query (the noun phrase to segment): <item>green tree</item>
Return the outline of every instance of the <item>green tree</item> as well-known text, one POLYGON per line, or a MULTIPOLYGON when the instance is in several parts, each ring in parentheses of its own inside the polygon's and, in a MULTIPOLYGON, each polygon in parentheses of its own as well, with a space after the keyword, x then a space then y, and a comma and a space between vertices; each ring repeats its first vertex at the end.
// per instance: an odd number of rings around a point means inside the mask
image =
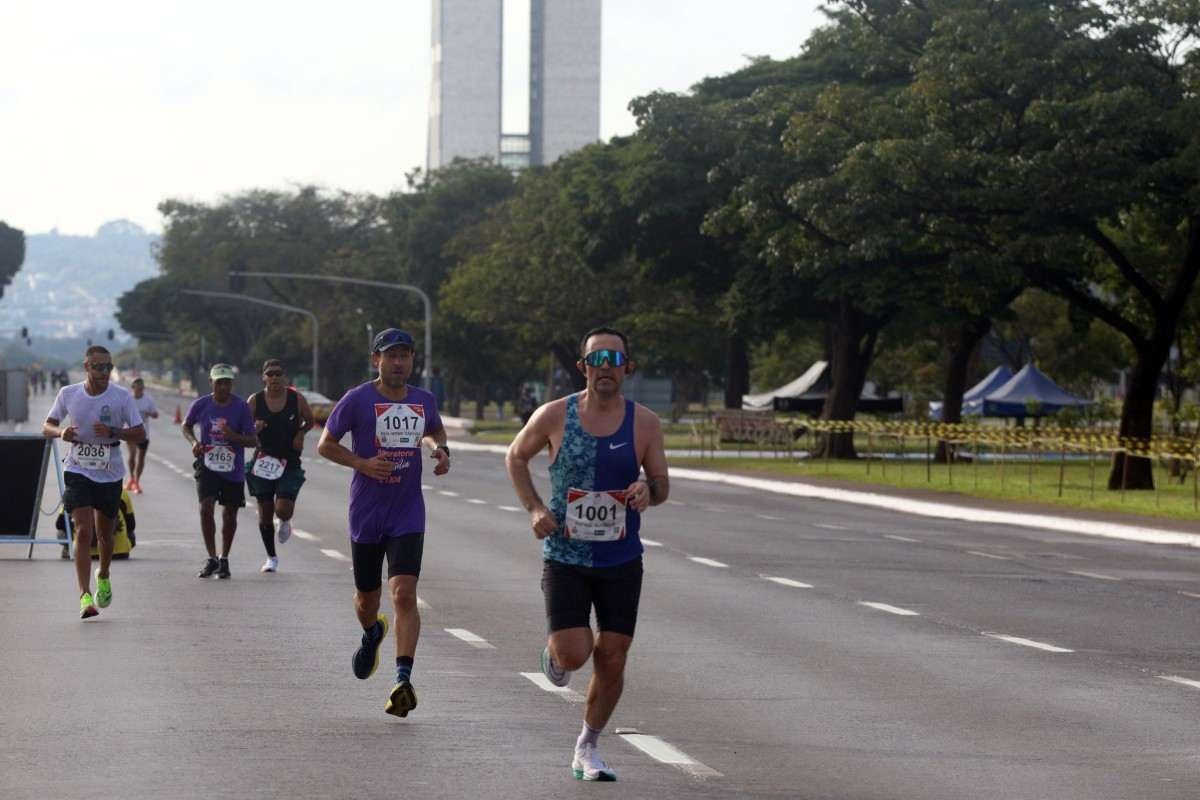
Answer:
POLYGON ((24 262, 25 254, 25 238, 22 230, 11 227, 0 221, 0 297, 2 297, 4 288, 9 284, 24 262))

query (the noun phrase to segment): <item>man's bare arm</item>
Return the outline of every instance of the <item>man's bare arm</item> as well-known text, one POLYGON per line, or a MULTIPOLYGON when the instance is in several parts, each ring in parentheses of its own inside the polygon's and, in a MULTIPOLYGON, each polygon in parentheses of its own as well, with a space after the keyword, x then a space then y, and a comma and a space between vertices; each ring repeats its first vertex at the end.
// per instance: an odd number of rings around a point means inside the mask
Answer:
POLYGON ((536 410, 528 423, 520 431, 508 449, 505 461, 508 474, 520 502, 530 514, 531 527, 536 537, 542 539, 557 530, 557 521, 538 494, 534 486, 529 463, 550 441, 549 431, 556 422, 551 411, 554 405, 548 404, 536 410))
POLYGON ((657 415, 648 411, 645 432, 648 439, 648 446, 642 465, 650 492, 650 505, 660 505, 668 499, 670 488, 662 425, 657 415))

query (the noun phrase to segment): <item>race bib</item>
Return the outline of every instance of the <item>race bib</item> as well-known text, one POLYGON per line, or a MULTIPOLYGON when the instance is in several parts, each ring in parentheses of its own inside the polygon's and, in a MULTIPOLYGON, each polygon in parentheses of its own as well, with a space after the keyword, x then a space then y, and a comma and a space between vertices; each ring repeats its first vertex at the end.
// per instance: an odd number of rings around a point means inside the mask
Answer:
POLYGON ((227 445, 204 445, 203 462, 205 467, 213 472, 226 473, 233 471, 236 459, 233 448, 227 445))
POLYGON ((419 447, 425 428, 424 408, 421 404, 384 403, 375 405, 376 417, 376 447, 383 449, 414 448, 419 447))
POLYGON ((588 541, 616 541, 625 538, 626 506, 626 494, 625 490, 601 491, 592 491, 570 488, 567 494, 567 509, 564 528, 566 538, 588 541))
POLYGON ((71 462, 84 469, 98 471, 109 471, 111 467, 111 449, 108 445, 96 443, 73 442, 71 449, 71 462))
POLYGON ((255 460, 251 470, 252 474, 265 480, 278 480, 283 474, 286 467, 286 459, 280 459, 264 454, 260 454, 255 460))

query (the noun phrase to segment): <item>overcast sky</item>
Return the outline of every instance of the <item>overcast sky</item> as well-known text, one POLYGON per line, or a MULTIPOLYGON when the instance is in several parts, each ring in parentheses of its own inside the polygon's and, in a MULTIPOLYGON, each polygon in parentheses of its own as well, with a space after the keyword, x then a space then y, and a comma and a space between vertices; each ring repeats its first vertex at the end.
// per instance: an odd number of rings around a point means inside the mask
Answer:
MULTIPOLYGON (((383 193, 403 186, 405 172, 424 165, 429 84, 430 0, 355 0, 339 4, 306 0, 140 0, 35 2, 5 3, 0 51, 0 219, 33 235, 57 227, 62 233, 90 234, 105 221, 126 217, 154 231, 162 226, 155 206, 166 197, 210 202, 248 188, 281 188, 309 182, 332 188, 383 193)), ((634 129, 626 107, 629 99, 658 89, 683 91, 703 77, 737 70, 749 55, 793 56, 812 29, 824 21, 815 0, 604 0, 601 133, 605 139, 634 129)), ((507 37, 505 130, 525 130, 526 98, 523 51, 529 36, 517 26, 507 37)), ((529 0, 506 0, 506 27, 528 12, 529 0)))

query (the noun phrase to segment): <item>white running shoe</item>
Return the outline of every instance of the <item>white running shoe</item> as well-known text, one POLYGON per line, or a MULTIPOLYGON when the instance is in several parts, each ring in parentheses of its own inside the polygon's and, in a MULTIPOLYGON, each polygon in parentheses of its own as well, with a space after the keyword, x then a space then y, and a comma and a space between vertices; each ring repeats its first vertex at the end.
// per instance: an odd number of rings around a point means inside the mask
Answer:
POLYGON ((586 744, 584 746, 575 750, 572 768, 575 778, 587 781, 616 781, 616 774, 599 755, 596 745, 586 744))
POLYGON ((279 544, 283 544, 288 541, 292 533, 292 529, 290 520, 284 520, 279 523, 277 534, 279 544))
POLYGON ((560 668, 553 660, 550 654, 547 646, 543 650, 540 657, 540 665, 543 673, 549 682, 555 686, 561 688, 567 686, 570 680, 571 672, 560 668))
POLYGON ((267 558, 267 559, 262 566, 260 571, 264 573, 272 573, 277 572, 278 564, 278 557, 272 556, 267 558))

